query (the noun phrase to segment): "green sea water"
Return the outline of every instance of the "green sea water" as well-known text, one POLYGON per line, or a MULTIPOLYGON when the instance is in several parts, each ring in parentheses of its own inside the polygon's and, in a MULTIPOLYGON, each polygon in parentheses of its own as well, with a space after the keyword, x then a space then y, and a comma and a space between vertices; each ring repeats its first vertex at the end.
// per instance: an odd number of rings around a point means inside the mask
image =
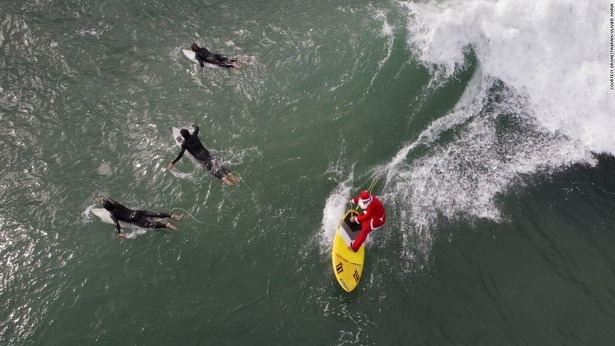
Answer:
MULTIPOLYGON (((596 150, 597 144, 575 134, 573 126, 552 131, 539 106, 552 95, 535 95, 535 80, 524 91, 515 84, 514 68, 498 72, 484 56, 485 40, 463 48, 459 64, 453 44, 434 45, 417 39, 424 8, 439 14, 440 33, 465 15, 448 17, 447 4, 359 1, 175 1, 7 1, 0 3, 0 147, 3 164, 0 173, 0 345, 229 345, 610 344, 615 338, 615 254, 615 163, 608 139, 600 142, 608 150, 596 150), (333 232, 351 197, 372 183, 388 211, 387 225, 369 236, 363 280, 356 291, 346 294, 334 279, 330 259, 333 232), (179 213, 178 230, 129 231, 129 240, 119 240, 111 224, 104 224, 89 212, 98 196, 110 197, 129 207, 179 213), (182 159, 171 173, 165 167, 179 153, 170 129, 199 124, 201 139, 242 181, 231 188, 182 159), (180 53, 192 42, 240 59, 240 69, 200 69, 180 53)), ((557 11, 562 1, 544 1, 550 15, 568 16, 557 11)), ((585 120, 608 130, 613 121, 611 117, 585 120)), ((490 11, 476 10, 476 21, 488 21, 490 11)), ((535 28, 550 28, 549 19, 537 18, 535 28)), ((510 1, 493 1, 514 15, 510 1)), ((613 92, 594 111, 613 104, 613 92)), ((565 125, 574 117, 563 114, 557 120, 565 125)), ((468 0, 468 8, 481 7, 468 0)))

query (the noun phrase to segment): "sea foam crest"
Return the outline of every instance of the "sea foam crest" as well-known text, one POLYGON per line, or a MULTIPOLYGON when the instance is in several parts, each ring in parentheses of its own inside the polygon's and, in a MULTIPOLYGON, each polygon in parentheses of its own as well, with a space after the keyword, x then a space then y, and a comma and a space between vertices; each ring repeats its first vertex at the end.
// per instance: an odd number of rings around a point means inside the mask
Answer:
POLYGON ((478 0, 458 2, 454 1, 420 3, 406 2, 401 3, 408 11, 409 46, 423 63, 450 77, 464 64, 464 53, 471 46, 485 75, 503 81, 507 86, 527 95, 533 115, 541 126, 553 133, 558 132, 580 143, 593 152, 615 154, 615 137, 611 134, 615 126, 615 118, 611 114, 615 108, 615 92, 610 90, 609 73, 609 55, 610 25, 609 5, 606 0, 588 1, 560 0, 478 0))
MULTIPOLYGON (((378 168, 387 176, 386 187, 392 209, 402 211, 404 223, 398 226, 408 233, 416 229, 427 230, 441 217, 449 219, 466 216, 500 221, 502 217, 495 200, 523 177, 538 172, 549 172, 576 163, 596 163, 592 152, 614 153, 613 118, 607 114, 614 107, 604 69, 608 57, 600 47, 606 47, 607 36, 599 30, 605 26, 607 6, 561 0, 546 0, 539 3, 528 1, 492 1, 401 3, 408 11, 409 47, 422 63, 433 71, 434 79, 455 78, 455 74, 463 67, 469 48, 478 60, 477 72, 453 111, 429 125, 416 141, 407 145, 384 167, 378 168), (408 154, 421 147, 421 155, 408 160, 408 154)), ((429 233, 425 245, 429 248, 429 233)))

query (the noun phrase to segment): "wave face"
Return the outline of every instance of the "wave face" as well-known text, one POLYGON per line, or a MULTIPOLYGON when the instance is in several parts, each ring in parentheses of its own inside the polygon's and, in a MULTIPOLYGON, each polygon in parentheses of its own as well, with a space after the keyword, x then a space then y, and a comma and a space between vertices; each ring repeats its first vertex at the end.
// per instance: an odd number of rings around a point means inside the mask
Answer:
POLYGON ((432 79, 423 92, 426 98, 449 83, 462 80, 465 90, 453 110, 430 123, 415 140, 404 145, 388 163, 376 169, 376 173, 386 175, 385 198, 389 212, 400 223, 394 226, 401 230, 401 250, 409 270, 420 268, 429 261, 436 224, 443 220, 453 220, 503 222, 507 217, 498 205, 498 196, 512 192, 537 174, 551 174, 575 164, 596 165, 596 153, 615 154, 615 118, 609 115, 615 107, 613 93, 609 88, 608 72, 609 8, 605 0, 590 3, 559 0, 539 1, 489 1, 399 2, 406 17, 407 47, 418 62, 430 71, 432 79), (463 77, 469 70, 471 78, 463 77))
POLYGON ((610 115, 615 107, 615 99, 609 85, 609 6, 607 1, 582 2, 567 0, 526 1, 502 0, 498 1, 481 1, 447 2, 436 4, 403 3, 409 14, 408 28, 409 36, 408 42, 423 64, 438 69, 445 77, 451 77, 464 63, 464 53, 471 47, 477 58, 484 75, 500 80, 509 87, 528 98, 528 107, 539 124, 551 133, 560 133, 593 152, 615 154, 615 137, 611 134, 615 126, 615 117, 610 115))
POLYGON ((403 147, 386 167, 391 198, 413 223, 410 227, 430 227, 440 215, 449 218, 468 216, 499 221, 502 217, 493 199, 525 175, 540 172, 550 172, 576 163, 595 164, 594 153, 615 153, 614 118, 609 115, 609 110, 615 109, 608 81, 607 6, 604 2, 580 3, 569 1, 540 1, 495 1, 401 3, 407 12, 408 46, 420 62, 432 71, 436 87, 456 78, 460 71, 467 68, 469 56, 477 60, 474 75, 454 110, 429 125, 416 141, 403 147), (408 155, 420 149, 428 154, 409 160, 408 155))

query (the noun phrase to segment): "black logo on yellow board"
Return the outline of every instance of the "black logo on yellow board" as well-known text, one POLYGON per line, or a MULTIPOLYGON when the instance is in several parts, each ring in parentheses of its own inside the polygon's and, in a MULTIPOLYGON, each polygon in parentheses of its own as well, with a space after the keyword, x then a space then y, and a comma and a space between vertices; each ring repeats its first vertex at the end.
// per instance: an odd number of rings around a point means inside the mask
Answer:
POLYGON ((337 274, 341 274, 339 273, 343 272, 343 266, 342 262, 338 263, 336 266, 336 270, 337 274))
POLYGON ((360 279, 360 275, 359 275, 358 271, 355 270, 353 276, 357 283, 358 283, 360 279))

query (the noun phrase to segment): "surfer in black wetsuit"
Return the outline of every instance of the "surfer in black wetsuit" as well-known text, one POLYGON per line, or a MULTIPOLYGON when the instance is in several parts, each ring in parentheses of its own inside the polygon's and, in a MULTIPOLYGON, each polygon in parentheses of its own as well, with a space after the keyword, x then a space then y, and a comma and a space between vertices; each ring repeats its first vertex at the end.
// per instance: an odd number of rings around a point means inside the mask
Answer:
POLYGON ((204 48, 200 48, 196 43, 192 43, 190 47, 193 52, 195 52, 195 58, 199 63, 201 67, 204 67, 204 63, 208 63, 228 68, 235 68, 239 67, 236 64, 237 59, 233 58, 229 59, 229 58, 216 53, 211 53, 208 49, 204 48))
POLYGON ((115 228, 117 231, 119 237, 125 239, 125 235, 121 233, 121 228, 119 222, 121 221, 135 225, 139 227, 151 229, 154 228, 168 228, 174 230, 178 229, 170 223, 165 224, 160 222, 154 221, 150 218, 172 218, 176 220, 181 220, 181 216, 173 214, 152 212, 143 210, 132 210, 111 199, 97 197, 96 201, 103 203, 103 207, 110 213, 111 218, 115 223, 115 228))
POLYGON ((194 124, 192 124, 194 131, 192 135, 187 129, 181 129, 180 132, 184 139, 181 146, 181 150, 177 157, 168 165, 167 169, 172 170, 175 163, 181 159, 186 150, 196 159, 201 163, 206 170, 216 177, 223 180, 228 185, 234 185, 228 178, 229 176, 236 184, 238 181, 234 174, 221 164, 218 161, 202 144, 198 137, 199 127, 194 124))

